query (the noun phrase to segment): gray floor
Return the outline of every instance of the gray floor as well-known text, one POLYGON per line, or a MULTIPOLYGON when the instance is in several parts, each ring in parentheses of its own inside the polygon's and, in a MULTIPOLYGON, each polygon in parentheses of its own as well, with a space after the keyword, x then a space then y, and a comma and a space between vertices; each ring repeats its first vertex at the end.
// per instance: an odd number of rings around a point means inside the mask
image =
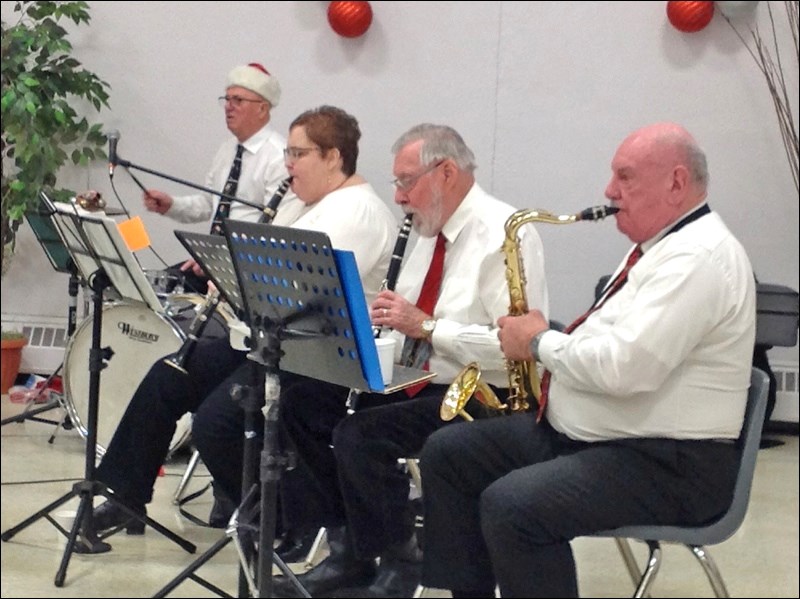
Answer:
MULTIPOLYGON (((153 597, 185 568, 222 537, 222 531, 196 526, 180 515, 172 499, 186 463, 177 460, 165 466, 165 476, 157 482, 155 501, 149 506, 149 515, 199 547, 193 556, 150 528, 143 537, 118 534, 111 537, 112 551, 102 555, 72 555, 62 589, 54 586, 54 579, 64 554, 65 540, 49 522, 41 518, 1 545, 2 559, 0 574, 2 597, 153 597)), ((760 451, 749 512, 743 526, 733 538, 711 550, 733 597, 798 597, 798 436, 785 436, 783 445, 760 451)), ((2 426, 2 529, 3 533, 71 490, 73 481, 84 477, 84 441, 75 431, 60 431, 53 444, 47 442, 55 426, 29 421, 2 426)), ((630 597, 632 587, 612 539, 577 539, 574 545, 583 597, 630 597)), ((689 552, 680 546, 665 547, 665 561, 652 593, 664 597, 713 597, 704 575, 689 552)), ((196 573, 235 596, 237 592, 238 561, 231 543, 196 573)), ((214 597, 218 595, 192 581, 186 581, 168 595, 172 597, 214 597)), ((191 504, 192 512, 204 518, 210 508, 209 492, 191 504)), ((20 411, 20 406, 2 397, 2 418, 20 411)), ((193 490, 202 487, 209 479, 201 467, 191 483, 193 490)), ((53 515, 77 508, 76 499, 54 511, 53 515)), ((449 592, 428 590, 428 597, 449 597, 449 592)), ((633 550, 643 556, 643 545, 636 543, 633 550)))

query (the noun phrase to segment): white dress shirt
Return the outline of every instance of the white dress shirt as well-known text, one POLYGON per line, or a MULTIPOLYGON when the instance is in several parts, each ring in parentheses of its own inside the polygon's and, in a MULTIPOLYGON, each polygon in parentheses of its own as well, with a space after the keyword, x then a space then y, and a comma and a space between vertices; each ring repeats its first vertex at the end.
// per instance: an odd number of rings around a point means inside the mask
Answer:
MULTIPOLYGON (((437 384, 450 384, 467 363, 477 360, 482 370, 482 380, 497 387, 508 388, 509 382, 497 334, 497 319, 509 312, 510 299, 505 274, 505 257, 501 249, 505 234, 505 220, 516 211, 513 207, 489 195, 476 183, 442 229, 447 241, 440 295, 432 316, 437 322, 432 338, 433 352, 429 361, 430 371, 438 373, 433 382, 437 384)), ((547 316, 548 302, 542 242, 533 225, 524 225, 519 232, 527 283, 525 289, 529 308, 538 308, 547 316)), ((417 300, 435 248, 436 238, 420 238, 403 262, 395 291, 414 304, 417 300)), ((391 334, 398 338, 396 358, 400 358, 404 337, 395 330, 391 334)))
POLYGON ((374 300, 387 273, 398 228, 397 222, 391 211, 368 182, 358 185, 337 189, 313 204, 307 205, 295 197, 280 207, 273 221, 274 225, 290 226, 294 228, 324 232, 329 236, 333 249, 353 251, 368 306, 374 300))
POLYGON ((749 383, 755 335, 755 287, 753 271, 745 251, 716 213, 710 213, 665 236, 667 229, 643 245, 644 254, 630 271, 627 283, 569 335, 550 330, 541 337, 538 348, 539 358, 552 375, 546 416, 554 428, 572 438, 587 441, 637 437, 661 437, 685 439, 734 439, 740 434, 749 383))
MULTIPOLYGON (((283 155, 286 139, 267 125, 241 144, 246 148, 243 154, 241 171, 235 196, 259 205, 266 206, 282 181, 288 177, 283 155)), ((172 207, 166 212, 166 216, 183 223, 192 223, 210 221, 216 211, 220 197, 203 191, 195 194, 174 197, 172 207)), ((236 152, 238 141, 233 136, 223 143, 213 159, 211 167, 206 176, 205 188, 222 191, 227 180, 236 152)), ((251 222, 257 222, 263 214, 260 210, 236 201, 231 203, 229 218, 251 222)), ((286 202, 294 196, 290 189, 282 201, 286 202)))

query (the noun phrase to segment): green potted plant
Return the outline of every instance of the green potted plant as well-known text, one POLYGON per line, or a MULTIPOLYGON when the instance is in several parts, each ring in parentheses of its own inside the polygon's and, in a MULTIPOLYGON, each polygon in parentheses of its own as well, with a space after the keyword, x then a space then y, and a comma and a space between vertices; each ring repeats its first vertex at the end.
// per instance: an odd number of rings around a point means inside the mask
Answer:
POLYGON ((0 335, 0 393, 5 394, 13 385, 18 375, 21 362, 22 350, 27 343, 27 339, 22 332, 15 331, 11 331, 1 330, 0 335))
POLYGON ((72 164, 86 166, 93 160, 107 158, 103 148, 107 140, 100 123, 90 124, 84 114, 108 106, 108 84, 93 73, 82 68, 81 63, 72 56, 72 46, 68 39, 68 31, 59 24, 65 18, 77 25, 89 24, 88 3, 80 1, 19 1, 14 4, 14 24, 2 20, 2 94, 0 102, 2 113, 2 221, 3 273, 7 256, 13 251, 17 231, 27 209, 36 204, 40 190, 46 189, 54 199, 64 201, 75 195, 73 191, 56 187, 58 170, 69 160, 72 164))

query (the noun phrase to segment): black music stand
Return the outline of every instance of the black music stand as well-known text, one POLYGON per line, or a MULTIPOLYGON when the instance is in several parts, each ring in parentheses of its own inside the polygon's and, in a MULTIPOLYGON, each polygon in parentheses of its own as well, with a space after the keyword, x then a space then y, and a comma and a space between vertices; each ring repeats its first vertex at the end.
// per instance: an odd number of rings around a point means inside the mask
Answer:
MULTIPOLYGON (((52 202, 45 192, 41 191, 39 195, 39 205, 25 214, 29 224, 49 261, 56 272, 69 274, 68 293, 69 297, 68 310, 67 338, 71 338, 77 327, 77 298, 80 281, 78 270, 58 232, 52 219, 56 209, 52 202)), ((62 426, 66 421, 66 413, 60 421, 56 421, 38 417, 38 414, 63 406, 60 398, 51 399, 43 405, 32 408, 41 393, 48 388, 51 381, 57 376, 64 364, 64 360, 44 382, 39 392, 28 404, 22 413, 2 420, 0 426, 13 422, 21 422, 29 420, 62 426)), ((55 436, 55 431, 48 442, 53 443, 55 436)))
POLYGON ((93 519, 93 498, 99 494, 111 501, 132 517, 144 522, 192 554, 196 547, 146 515, 140 514, 122 502, 101 483, 95 479, 95 469, 100 383, 100 373, 113 354, 110 348, 101 348, 103 300, 105 291, 112 288, 123 297, 163 311, 161 303, 126 245, 114 222, 107 218, 88 214, 71 205, 59 205, 54 215, 54 222, 71 257, 92 289, 93 325, 89 364, 90 378, 89 383, 88 436, 85 454, 85 478, 75 484, 72 490, 22 522, 2 534, 2 541, 8 541, 17 533, 41 518, 47 519, 68 539, 59 569, 55 578, 55 587, 63 586, 67 568, 73 552, 93 554, 107 552, 112 547, 103 540, 123 527, 117 527, 101 537, 95 531, 93 519), (50 512, 74 497, 79 497, 80 501, 72 529, 68 532, 50 516, 50 512))
MULTIPOLYGON (((396 367, 393 385, 388 388, 384 386, 364 295, 353 254, 335 250, 324 233, 226 219, 224 223, 225 237, 177 231, 176 235, 243 320, 247 322, 253 386, 246 394, 259 406, 264 405, 264 442, 260 465, 260 504, 256 510, 248 503, 256 493, 243 479, 243 500, 239 512, 249 508, 251 521, 238 525, 250 534, 254 528, 252 524, 260 514, 259 548, 273 547, 276 522, 275 505, 280 474, 290 461, 289 457, 280 455, 276 442, 280 387, 279 366, 288 371, 352 388, 388 393, 436 376, 421 370, 396 367)), ((275 563, 290 579, 303 597, 310 595, 275 552, 258 551, 257 586, 251 573, 247 578, 254 596, 270 597, 272 590, 271 564, 275 563)), ((193 573, 231 539, 225 537, 155 597, 162 597, 186 578, 198 579, 193 573)), ((243 570, 248 570, 255 550, 237 545, 243 570)), ((251 439, 253 423, 247 420, 246 410, 245 437, 251 439)), ((246 454, 244 473, 252 471, 246 454)))
MULTIPOLYGON (((256 432, 263 400, 260 394, 254 393, 253 389, 263 388, 264 378, 259 367, 251 370, 251 386, 233 389, 232 400, 240 403, 245 415, 245 435, 242 483, 242 500, 225 530, 225 535, 153 596, 157 598, 165 597, 184 581, 190 579, 223 597, 229 595, 197 574, 198 570, 233 540, 240 560, 239 597, 247 596, 248 590, 253 597, 257 592, 257 583, 250 569, 253 557, 252 544, 260 511, 256 493, 257 487, 252 475, 258 458, 256 432)), ((175 231, 176 236, 192 257, 203 269, 220 293, 221 298, 227 302, 241 321, 246 314, 238 280, 226 238, 219 235, 203 234, 184 231, 175 231)), ((244 324, 230 323, 232 334, 238 334, 242 342, 233 345, 244 351, 249 347, 249 328, 244 324)), ((296 576, 275 553, 273 560, 284 574, 296 581, 296 576)), ((303 596, 311 597, 297 582, 303 596)))
MULTIPOLYGON (((279 369, 346 387, 385 393, 391 391, 384 386, 363 290, 353 253, 334 249, 327 235, 320 232, 227 220, 224 227, 243 297, 247 320, 251 330, 251 352, 247 357, 261 366, 265 404, 264 444, 261 456, 261 514, 259 547, 273 547, 276 520, 275 507, 280 472, 287 462, 276 447, 280 389, 279 369)), ((272 593, 272 574, 266 552, 260 550, 258 564, 259 597, 270 597, 272 593)), ((397 388, 431 378, 434 374, 409 370, 406 384, 395 381, 397 388)), ((295 586, 305 591, 294 578, 295 586)))

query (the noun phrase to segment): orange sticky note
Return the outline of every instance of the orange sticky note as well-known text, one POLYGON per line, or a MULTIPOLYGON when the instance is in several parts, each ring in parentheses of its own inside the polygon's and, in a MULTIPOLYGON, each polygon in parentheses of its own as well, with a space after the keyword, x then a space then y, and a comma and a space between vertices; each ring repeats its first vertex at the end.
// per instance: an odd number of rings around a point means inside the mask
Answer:
POLYGON ((121 222, 117 224, 119 230, 129 249, 133 252, 146 248, 150 246, 150 240, 141 217, 137 216, 121 222))

